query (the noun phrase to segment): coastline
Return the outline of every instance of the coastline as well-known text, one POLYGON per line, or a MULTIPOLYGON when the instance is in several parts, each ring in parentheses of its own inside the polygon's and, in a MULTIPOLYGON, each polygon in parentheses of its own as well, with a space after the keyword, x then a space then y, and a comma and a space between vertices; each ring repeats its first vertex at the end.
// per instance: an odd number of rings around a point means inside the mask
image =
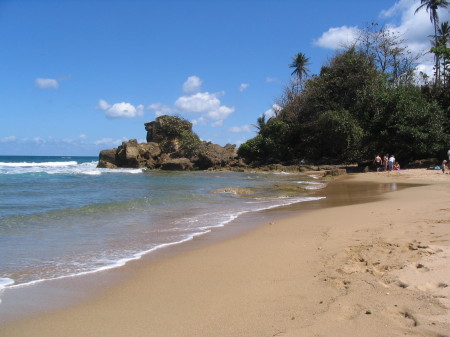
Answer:
POLYGON ((241 235, 141 265, 125 281, 78 305, 0 327, 0 336, 61 336, 93 336, 104 335, 109 336, 272 336, 276 335, 297 336, 301 334, 337 336, 360 335, 366 336, 443 334, 450 328, 448 275, 450 271, 443 261, 449 256, 450 220, 447 215, 450 196, 450 177, 423 170, 385 173, 373 173, 354 175, 338 183, 343 185, 360 182, 424 184, 386 194, 372 202, 315 210, 264 225, 241 235))

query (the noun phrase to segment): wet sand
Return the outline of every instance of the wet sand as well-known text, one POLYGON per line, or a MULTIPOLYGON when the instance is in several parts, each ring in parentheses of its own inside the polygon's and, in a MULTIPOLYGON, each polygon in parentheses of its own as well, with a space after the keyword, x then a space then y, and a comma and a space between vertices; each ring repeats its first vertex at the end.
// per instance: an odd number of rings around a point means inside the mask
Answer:
POLYGON ((0 336, 276 336, 446 336, 450 330, 450 176, 423 169, 390 173, 372 173, 351 176, 329 186, 338 195, 350 190, 349 185, 379 184, 395 192, 374 197, 367 195, 371 202, 339 206, 339 202, 324 209, 313 209, 282 220, 271 221, 247 233, 170 256, 136 266, 126 280, 77 305, 0 327, 0 336), (414 183, 413 187, 395 190, 401 183, 414 183))

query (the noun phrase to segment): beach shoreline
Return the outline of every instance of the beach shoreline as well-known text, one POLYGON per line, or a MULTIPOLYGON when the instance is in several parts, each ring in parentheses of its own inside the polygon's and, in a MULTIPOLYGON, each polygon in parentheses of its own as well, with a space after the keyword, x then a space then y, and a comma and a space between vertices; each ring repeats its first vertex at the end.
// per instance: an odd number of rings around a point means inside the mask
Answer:
POLYGON ((342 186, 355 183, 414 184, 414 187, 399 190, 369 202, 342 206, 337 205, 266 223, 252 231, 146 263, 141 263, 126 280, 77 305, 29 319, 17 321, 0 328, 0 336, 60 336, 62 332, 66 336, 271 336, 325 335, 342 336, 355 335, 376 336, 389 334, 393 336, 408 335, 443 334, 450 328, 448 296, 449 268, 444 262, 449 254, 450 219, 447 215, 450 198, 450 178, 425 169, 396 172, 357 174, 336 183, 342 186))

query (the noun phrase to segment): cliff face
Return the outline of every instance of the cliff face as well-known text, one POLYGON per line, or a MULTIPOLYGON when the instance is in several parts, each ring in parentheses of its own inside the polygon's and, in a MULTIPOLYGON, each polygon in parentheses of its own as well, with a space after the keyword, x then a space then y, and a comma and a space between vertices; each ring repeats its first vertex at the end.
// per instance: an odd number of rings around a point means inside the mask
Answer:
POLYGON ((136 139, 123 142, 120 147, 109 150, 102 150, 99 155, 99 162, 97 167, 104 168, 117 168, 121 167, 132 168, 147 168, 152 169, 175 170, 211 169, 228 168, 240 166, 245 166, 244 162, 238 159, 237 151, 234 145, 227 145, 223 147, 219 145, 208 142, 200 141, 199 137, 192 131, 192 124, 188 121, 177 117, 164 115, 159 117, 154 121, 145 124, 145 129, 147 132, 146 143, 138 143, 136 139))

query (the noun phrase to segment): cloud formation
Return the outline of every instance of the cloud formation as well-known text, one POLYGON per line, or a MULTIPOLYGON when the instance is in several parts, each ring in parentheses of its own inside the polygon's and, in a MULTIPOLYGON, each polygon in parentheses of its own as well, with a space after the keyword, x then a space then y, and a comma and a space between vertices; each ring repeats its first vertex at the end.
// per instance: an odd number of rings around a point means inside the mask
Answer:
POLYGON ((140 117, 144 115, 144 106, 142 105, 135 106, 129 103, 124 102, 116 103, 111 105, 106 100, 100 99, 98 103, 97 109, 105 111, 105 116, 112 119, 121 118, 129 118, 140 117))
POLYGON ((234 126, 228 129, 229 132, 234 133, 250 132, 252 131, 250 125, 245 125, 241 126, 234 126))
POLYGON ((96 141, 94 141, 94 145, 105 147, 116 147, 120 145, 121 145, 122 142, 128 140, 124 137, 116 139, 110 138, 103 138, 96 141))
POLYGON ((249 87, 249 84, 247 83, 242 83, 240 86, 239 91, 242 92, 245 90, 249 87))
POLYGON ((183 92, 185 92, 187 94, 194 94, 199 92, 201 88, 202 82, 202 81, 199 77, 195 76, 191 76, 184 82, 183 87, 183 92))
POLYGON ((171 107, 161 103, 153 103, 146 108, 154 111, 157 116, 160 116, 164 114, 179 114, 185 116, 189 116, 195 118, 191 121, 194 125, 199 124, 206 124, 210 123, 213 127, 221 126, 224 120, 230 116, 235 111, 235 107, 230 107, 223 105, 219 97, 225 94, 222 92, 216 93, 202 92, 201 89, 202 80, 196 76, 191 76, 184 82, 183 87, 184 95, 177 98, 172 108, 171 107))
POLYGON ((273 104, 271 108, 265 111, 263 115, 265 116, 266 120, 267 120, 275 116, 282 108, 281 106, 277 104, 273 104))
MULTIPOLYGON (((420 3, 416 0, 401 0, 396 2, 393 6, 385 10, 380 13, 380 19, 387 22, 386 28, 399 35, 401 39, 405 40, 408 50, 415 55, 421 55, 417 69, 426 73, 431 76, 433 72, 433 58, 432 54, 428 52, 431 46, 430 42, 430 38, 434 33, 430 18, 429 12, 422 10, 416 13, 415 12, 420 3)), ((356 27, 340 26, 342 27, 334 27, 323 33, 318 39, 314 40, 313 44, 324 48, 333 49, 338 49, 355 42, 359 34, 360 29, 356 27)), ((442 9, 438 11, 440 22, 450 21, 450 12, 442 9)))
POLYGON ((356 27, 340 26, 342 27, 333 27, 328 30, 322 34, 322 36, 315 40, 314 40, 313 44, 317 46, 329 49, 339 49, 344 47, 350 45, 356 41, 359 35, 359 29, 356 27))
POLYGON ((266 81, 267 83, 271 83, 278 82, 278 79, 273 77, 266 77, 266 81))
POLYGON ((58 80, 49 78, 36 78, 35 81, 35 85, 40 89, 57 89, 59 88, 59 84, 58 80))

